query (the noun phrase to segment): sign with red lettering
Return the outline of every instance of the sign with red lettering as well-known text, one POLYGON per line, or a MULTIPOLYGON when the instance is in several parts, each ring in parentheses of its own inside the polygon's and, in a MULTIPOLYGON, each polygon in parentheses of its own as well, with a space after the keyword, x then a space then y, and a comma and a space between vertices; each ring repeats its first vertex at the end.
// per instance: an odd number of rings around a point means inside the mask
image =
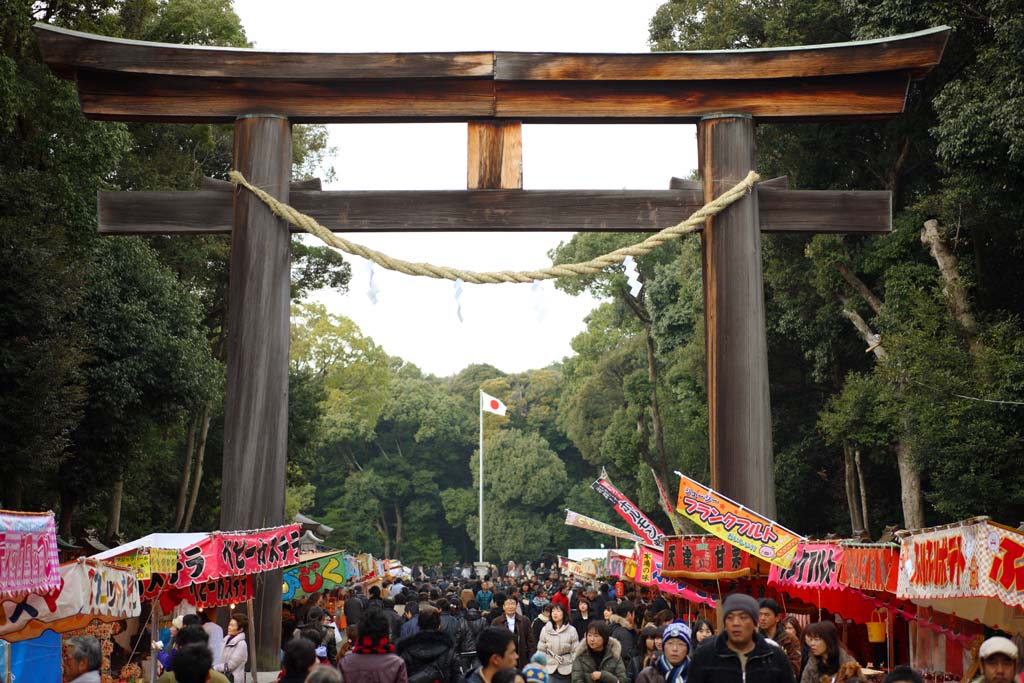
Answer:
POLYGON ((0 511, 0 596, 8 597, 23 596, 28 593, 50 593, 60 588, 61 583, 54 518, 52 513, 36 514, 0 511))
POLYGON ((658 548, 662 546, 665 535, 649 518, 610 482, 606 473, 602 471, 602 476, 592 484, 592 488, 609 502, 615 510, 644 542, 658 548))
POLYGON ((897 567, 899 555, 896 548, 888 546, 861 546, 844 546, 844 553, 840 564, 839 583, 860 590, 896 592, 897 586, 897 567))
POLYGON ((952 528, 926 529, 902 536, 899 560, 897 596, 901 598, 918 599, 981 597, 995 598, 1009 606, 1024 608, 1024 534, 981 518, 977 521, 952 528))
POLYGON ((838 589, 843 588, 838 579, 841 562, 845 551, 840 545, 833 543, 800 543, 791 565, 785 569, 773 564, 769 578, 769 585, 791 586, 801 588, 838 589))
POLYGON ((699 535, 701 536, 688 536, 666 537, 663 551, 665 563, 664 576, 698 579, 714 579, 739 578, 750 574, 750 555, 739 548, 713 536, 699 535))
POLYGON ((205 583, 226 577, 241 576, 296 565, 299 561, 300 525, 294 524, 272 529, 248 532, 215 533, 180 551, 175 571, 171 574, 153 574, 151 578, 141 582, 143 599, 149 599, 165 591, 184 588, 196 583, 205 583))

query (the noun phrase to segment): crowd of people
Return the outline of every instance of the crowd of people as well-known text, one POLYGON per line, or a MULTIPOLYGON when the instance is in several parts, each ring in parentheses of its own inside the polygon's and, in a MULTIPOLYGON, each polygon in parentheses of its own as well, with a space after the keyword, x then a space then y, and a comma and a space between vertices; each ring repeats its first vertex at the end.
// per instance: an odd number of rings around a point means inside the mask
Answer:
MULTIPOLYGON (((720 632, 708 620, 679 618, 665 598, 647 591, 616 596, 606 584, 588 585, 553 574, 515 574, 511 565, 505 577, 465 578, 460 570, 450 577, 420 576, 418 581, 395 580, 363 591, 357 586, 328 596, 314 594, 284 610, 281 683, 859 683, 865 679, 859 664, 842 645, 834 622, 811 622, 804 631, 796 618, 785 616, 776 601, 737 593, 727 596, 718 607, 723 626, 720 632), (335 605, 339 614, 332 614, 323 605, 335 605)), ((158 681, 185 683, 242 681, 246 667, 248 622, 242 614, 233 614, 226 635, 209 618, 192 615, 177 618, 172 629, 173 644, 155 644, 164 672, 158 681)), ((981 671, 977 683, 1015 683, 1020 655, 1012 640, 996 636, 985 641, 980 650, 981 671)), ((99 648, 93 638, 72 638, 73 683, 95 683, 99 648)), ((924 683, 919 673, 903 665, 888 672, 882 683, 924 683)))

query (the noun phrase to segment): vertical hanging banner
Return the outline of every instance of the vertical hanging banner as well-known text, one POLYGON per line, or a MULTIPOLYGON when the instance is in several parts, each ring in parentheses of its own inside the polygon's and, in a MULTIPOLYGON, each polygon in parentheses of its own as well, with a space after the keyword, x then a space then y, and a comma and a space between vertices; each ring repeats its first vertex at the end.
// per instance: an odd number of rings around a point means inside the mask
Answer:
POLYGON ((659 548, 662 547, 665 535, 646 515, 617 489, 610 483, 606 472, 602 470, 601 477, 592 484, 592 488, 605 498, 643 541, 659 548))
POLYGON ((53 592, 61 588, 61 578, 57 548, 54 517, 52 513, 31 514, 7 511, 0 511, 0 595, 9 597, 31 593, 41 594, 53 592))
POLYGON ((713 536, 679 536, 666 538, 663 550, 665 563, 663 572, 664 576, 695 579, 709 579, 740 578, 750 574, 750 555, 739 548, 713 536))
POLYGON ((677 511, 712 534, 741 549, 772 564, 787 569, 792 562, 802 537, 711 489, 677 472, 681 479, 677 504, 677 511))

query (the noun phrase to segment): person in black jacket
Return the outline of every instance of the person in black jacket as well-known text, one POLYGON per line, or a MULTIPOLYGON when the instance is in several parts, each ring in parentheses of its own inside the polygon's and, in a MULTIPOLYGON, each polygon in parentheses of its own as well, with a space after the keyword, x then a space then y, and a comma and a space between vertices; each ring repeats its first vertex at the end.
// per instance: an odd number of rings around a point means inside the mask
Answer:
POLYGON ((468 671, 476 657, 476 641, 482 630, 488 626, 488 621, 480 614, 478 603, 474 600, 468 600, 465 618, 464 617, 465 627, 462 632, 462 639, 457 645, 457 649, 462 659, 464 671, 468 671))
POLYGON ((607 620, 612 628, 611 636, 620 642, 622 650, 622 659, 627 663, 636 653, 637 633, 634 626, 635 613, 633 604, 625 601, 614 606, 614 613, 607 620))
POLYGON ((691 661, 688 683, 795 683, 792 668, 783 650, 768 643, 766 639, 757 632, 758 604, 751 596, 740 594, 732 594, 726 598, 722 606, 725 628, 716 637, 706 639, 703 645, 696 650, 691 661))
POLYGON ((464 683, 460 660, 455 651, 455 645, 447 634, 442 630, 441 613, 437 608, 425 604, 419 611, 417 616, 419 629, 415 634, 401 640, 397 645, 395 653, 405 661, 409 683, 420 681, 424 683, 464 683))

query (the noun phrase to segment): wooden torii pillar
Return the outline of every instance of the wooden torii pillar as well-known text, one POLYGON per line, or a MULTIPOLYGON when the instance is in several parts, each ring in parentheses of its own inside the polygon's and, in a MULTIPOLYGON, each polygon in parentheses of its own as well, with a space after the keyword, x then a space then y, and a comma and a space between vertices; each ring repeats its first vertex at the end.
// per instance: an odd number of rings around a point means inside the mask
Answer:
MULTIPOLYGON (((879 40, 797 48, 637 54, 510 53, 506 52, 326 54, 193 47, 118 40, 38 25, 36 32, 45 61, 58 75, 76 81, 83 113, 95 119, 235 123, 235 165, 250 181, 337 231, 550 231, 555 230, 652 231, 674 224, 756 168, 755 122, 892 118, 904 109, 908 85, 938 64, 949 33, 946 26, 879 40), (469 190, 449 192, 321 192, 289 188, 290 123, 469 121, 469 190), (697 123, 702 183, 661 191, 522 191, 521 186, 521 124, 530 123, 697 123)), ((234 530, 282 523, 287 409, 289 229, 246 192, 215 182, 194 193, 100 193, 100 231, 106 234, 231 233, 230 335, 221 528, 234 530)), ((885 192, 790 191, 779 182, 765 184, 709 222, 703 233, 712 487, 771 517, 775 512, 760 231, 882 233, 890 230, 890 196, 885 192)), ((257 628, 261 664, 276 666, 280 623, 280 582, 272 577, 265 585, 257 628)))

